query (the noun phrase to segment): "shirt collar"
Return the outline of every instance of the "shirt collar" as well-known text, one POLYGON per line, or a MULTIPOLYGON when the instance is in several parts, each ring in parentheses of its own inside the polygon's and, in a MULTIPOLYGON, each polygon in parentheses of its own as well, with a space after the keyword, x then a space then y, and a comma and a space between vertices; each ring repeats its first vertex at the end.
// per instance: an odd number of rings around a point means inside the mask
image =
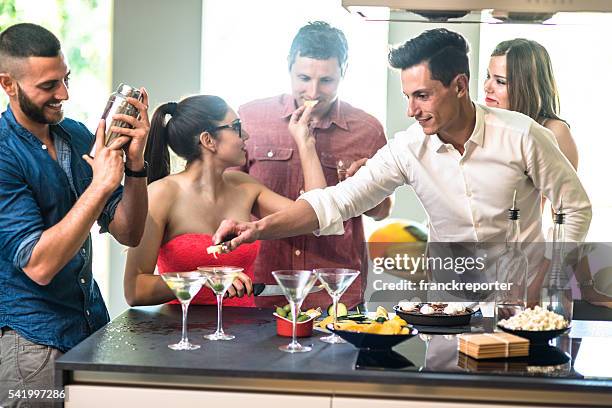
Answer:
MULTIPOLYGON (((330 110, 327 115, 314 126, 315 128, 326 129, 331 127, 332 123, 348 132, 348 124, 344 115, 344 114, 340 108, 340 102, 337 97, 336 100, 332 105, 330 110)), ((289 118, 296 108, 296 104, 294 98, 290 95, 284 94, 281 99, 281 103, 283 107, 281 111, 281 118, 285 119, 289 118)))
MULTIPOLYGON (((9 124, 14 130, 16 134, 27 139, 29 139, 39 144, 39 139, 35 136, 27 129, 19 123, 17 121, 11 108, 9 103, 6 110, 2 116, 6 119, 9 124)), ((71 137, 70 133, 65 130, 60 121, 60 123, 56 125, 50 125, 49 130, 51 134, 59 135, 67 142, 71 142, 71 137)))
POLYGON ((473 103, 475 109, 476 117, 476 121, 474 129, 471 136, 468 140, 482 147, 484 142, 484 110, 481 105, 477 103, 473 103))
MULTIPOLYGON (((474 103, 473 104, 475 111, 476 120, 473 132, 466 142, 471 142, 477 145, 482 147, 484 142, 484 133, 483 129, 484 119, 484 111, 481 105, 474 103)), ((426 136, 425 141, 429 142, 434 151, 439 153, 447 151, 446 144, 441 140, 437 134, 429 136, 426 136)))

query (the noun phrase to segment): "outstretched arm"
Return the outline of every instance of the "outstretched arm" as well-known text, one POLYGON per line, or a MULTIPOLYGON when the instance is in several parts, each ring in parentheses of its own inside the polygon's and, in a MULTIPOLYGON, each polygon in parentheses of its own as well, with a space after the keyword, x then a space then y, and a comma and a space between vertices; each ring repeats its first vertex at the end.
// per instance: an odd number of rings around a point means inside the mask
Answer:
POLYGON ((256 222, 240 223, 230 220, 224 220, 213 237, 215 243, 222 242, 231 235, 237 236, 228 243, 231 251, 244 242, 252 242, 258 239, 275 239, 304 234, 317 230, 324 235, 343 233, 343 221, 358 215, 379 204, 399 186, 405 183, 404 172, 398 165, 391 148, 387 146, 382 149, 353 177, 349 178, 335 186, 314 190, 305 194, 293 204, 287 208, 263 218, 256 222))
POLYGON ((267 216, 255 222, 238 222, 231 220, 224 220, 220 225, 213 237, 213 243, 218 244, 225 241, 225 237, 236 236, 227 244, 229 250, 233 250, 243 243, 248 243, 253 242, 259 239, 277 239, 306 234, 316 230, 318 226, 318 221, 317 216, 310 204, 303 200, 298 200, 282 210, 267 216))

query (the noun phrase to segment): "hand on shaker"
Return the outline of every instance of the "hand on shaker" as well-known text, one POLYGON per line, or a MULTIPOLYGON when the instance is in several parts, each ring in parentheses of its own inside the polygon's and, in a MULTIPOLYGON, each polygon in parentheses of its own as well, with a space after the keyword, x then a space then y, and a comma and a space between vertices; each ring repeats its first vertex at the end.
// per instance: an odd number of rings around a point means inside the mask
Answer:
POLYGON ((122 121, 128 123, 133 128, 127 128, 112 126, 110 131, 130 137, 130 141, 127 145, 126 154, 126 164, 131 170, 138 171, 144 166, 144 153, 146 146, 150 125, 148 114, 148 95, 145 88, 140 88, 143 98, 142 102, 135 98, 127 97, 126 101, 133 105, 139 112, 138 118, 123 114, 117 114, 113 115, 113 119, 122 121))
POLYGON ((315 139, 310 129, 311 121, 311 114, 314 107, 303 105, 297 109, 292 113, 288 127, 288 129, 299 148, 301 148, 310 144, 314 145, 315 139))
POLYGON ((92 167, 93 175, 91 186, 99 188, 103 191, 108 194, 112 193, 119 185, 124 175, 123 146, 130 140, 129 137, 117 137, 108 147, 104 146, 105 134, 105 120, 100 120, 96 133, 95 148, 95 158, 88 155, 83 155, 82 158, 92 167))
POLYGON ((217 245, 226 241, 228 237, 232 236, 236 237, 226 243, 228 251, 231 251, 235 249, 240 245, 244 243, 250 243, 256 241, 259 235, 259 232, 254 222, 238 222, 226 219, 222 221, 219 227, 212 238, 213 244, 217 245))

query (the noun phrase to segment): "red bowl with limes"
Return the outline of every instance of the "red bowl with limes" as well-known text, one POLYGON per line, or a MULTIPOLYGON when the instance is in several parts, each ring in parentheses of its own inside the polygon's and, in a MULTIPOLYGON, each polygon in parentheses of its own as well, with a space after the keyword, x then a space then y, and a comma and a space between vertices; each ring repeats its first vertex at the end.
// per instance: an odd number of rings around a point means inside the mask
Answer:
MULTIPOLYGON (((277 331, 277 335, 285 337, 292 337, 292 321, 279 315, 274 313, 276 320, 277 331)), ((308 337, 312 336, 313 332, 313 327, 314 317, 310 317, 309 319, 301 322, 297 322, 296 327, 296 337, 308 337)))

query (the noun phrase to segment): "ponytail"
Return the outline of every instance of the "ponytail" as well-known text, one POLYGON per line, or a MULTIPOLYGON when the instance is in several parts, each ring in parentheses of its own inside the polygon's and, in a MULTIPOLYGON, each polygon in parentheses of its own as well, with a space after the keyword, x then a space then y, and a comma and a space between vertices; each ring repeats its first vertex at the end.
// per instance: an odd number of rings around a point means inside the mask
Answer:
POLYGON ((149 165, 148 178, 148 184, 165 177, 170 174, 170 157, 168 147, 168 129, 165 123, 165 118, 167 114, 173 114, 176 109, 176 103, 169 102, 158 107, 153 115, 150 129, 144 156, 149 165))
POLYGON ((225 101, 217 96, 207 95, 198 95, 184 98, 180 103, 168 102, 158 107, 153 115, 145 152, 145 159, 149 165, 148 184, 153 182, 169 175, 171 170, 169 148, 177 155, 185 160, 188 164, 201 158, 202 153, 199 138, 202 132, 215 126, 225 117, 229 108, 225 101), (165 124, 165 115, 171 115, 171 119, 165 124))

